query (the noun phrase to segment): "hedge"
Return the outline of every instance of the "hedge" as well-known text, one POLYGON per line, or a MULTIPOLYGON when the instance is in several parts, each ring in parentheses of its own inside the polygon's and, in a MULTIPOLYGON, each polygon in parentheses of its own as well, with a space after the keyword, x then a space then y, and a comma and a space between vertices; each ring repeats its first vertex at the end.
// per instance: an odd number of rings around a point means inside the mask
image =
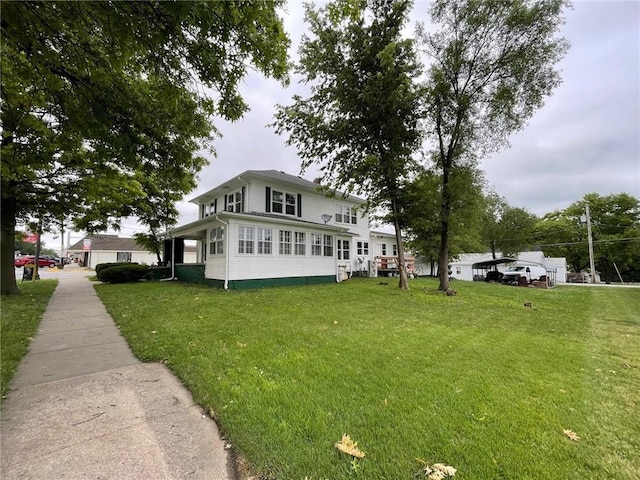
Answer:
POLYGON ((123 264, 101 269, 97 276, 100 281, 107 283, 119 283, 136 282, 146 277, 148 273, 148 266, 128 263, 130 264, 123 264))
POLYGON ((97 264, 95 268, 96 275, 99 275, 102 269, 109 268, 116 266, 125 265, 138 265, 138 263, 124 262, 112 262, 110 263, 105 263, 97 264))

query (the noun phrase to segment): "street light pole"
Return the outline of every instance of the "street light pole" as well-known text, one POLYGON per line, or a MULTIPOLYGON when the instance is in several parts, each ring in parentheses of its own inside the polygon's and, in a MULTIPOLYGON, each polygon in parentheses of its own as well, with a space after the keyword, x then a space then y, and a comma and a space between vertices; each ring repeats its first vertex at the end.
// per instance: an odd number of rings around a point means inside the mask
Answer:
POLYGON ((590 214, 589 204, 587 202, 586 207, 586 218, 588 238, 588 243, 590 263, 591 283, 596 284, 595 271, 595 267, 593 245, 592 232, 590 214))

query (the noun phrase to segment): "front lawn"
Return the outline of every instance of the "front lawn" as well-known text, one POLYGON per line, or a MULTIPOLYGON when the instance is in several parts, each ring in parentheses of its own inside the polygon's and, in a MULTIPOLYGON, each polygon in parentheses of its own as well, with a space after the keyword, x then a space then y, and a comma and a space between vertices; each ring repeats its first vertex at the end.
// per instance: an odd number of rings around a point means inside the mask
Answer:
POLYGON ((455 467, 458 479, 638 479, 640 462, 640 289, 560 287, 550 291, 456 281, 457 296, 447 297, 435 291, 437 282, 421 279, 411 281, 411 291, 398 291, 395 280, 356 279, 340 284, 234 292, 226 292, 198 286, 162 282, 121 285, 96 285, 97 291, 140 360, 166 362, 192 392, 196 400, 214 415, 229 442, 246 458, 255 473, 266 479, 424 479, 424 464, 442 463, 455 467), (367 456, 355 461, 334 447, 346 433, 367 456))
POLYGON ((0 356, 1 390, 2 398, 8 393, 10 383, 21 360, 26 353, 31 339, 36 333, 38 324, 57 285, 57 280, 40 280, 35 282, 17 283, 22 295, 2 295, 1 304, 0 356))

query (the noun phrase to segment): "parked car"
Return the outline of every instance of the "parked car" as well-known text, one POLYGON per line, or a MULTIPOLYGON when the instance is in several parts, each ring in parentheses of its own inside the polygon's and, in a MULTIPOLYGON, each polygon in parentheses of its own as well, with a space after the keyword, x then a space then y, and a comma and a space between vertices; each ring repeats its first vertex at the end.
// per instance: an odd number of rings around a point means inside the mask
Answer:
MULTIPOLYGON (((27 264, 35 264, 35 256, 31 255, 26 255, 24 256, 16 257, 14 261, 15 267, 23 267, 27 264)), ((39 257, 38 265, 41 267, 53 267, 57 265, 55 261, 45 257, 39 257)))
POLYGON ((517 283, 519 277, 525 277, 528 284, 535 280, 539 280, 543 276, 547 275, 546 269, 541 265, 515 265, 508 268, 506 272, 503 273, 502 280, 503 283, 517 283))

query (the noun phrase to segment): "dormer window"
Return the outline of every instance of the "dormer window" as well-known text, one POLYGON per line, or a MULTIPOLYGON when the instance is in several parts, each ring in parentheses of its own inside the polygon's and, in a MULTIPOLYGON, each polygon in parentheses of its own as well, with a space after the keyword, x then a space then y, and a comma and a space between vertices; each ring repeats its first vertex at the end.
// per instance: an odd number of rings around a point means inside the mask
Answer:
POLYGON ((356 208, 352 206, 341 204, 335 204, 335 222, 338 223, 353 224, 357 224, 357 219, 356 208))

